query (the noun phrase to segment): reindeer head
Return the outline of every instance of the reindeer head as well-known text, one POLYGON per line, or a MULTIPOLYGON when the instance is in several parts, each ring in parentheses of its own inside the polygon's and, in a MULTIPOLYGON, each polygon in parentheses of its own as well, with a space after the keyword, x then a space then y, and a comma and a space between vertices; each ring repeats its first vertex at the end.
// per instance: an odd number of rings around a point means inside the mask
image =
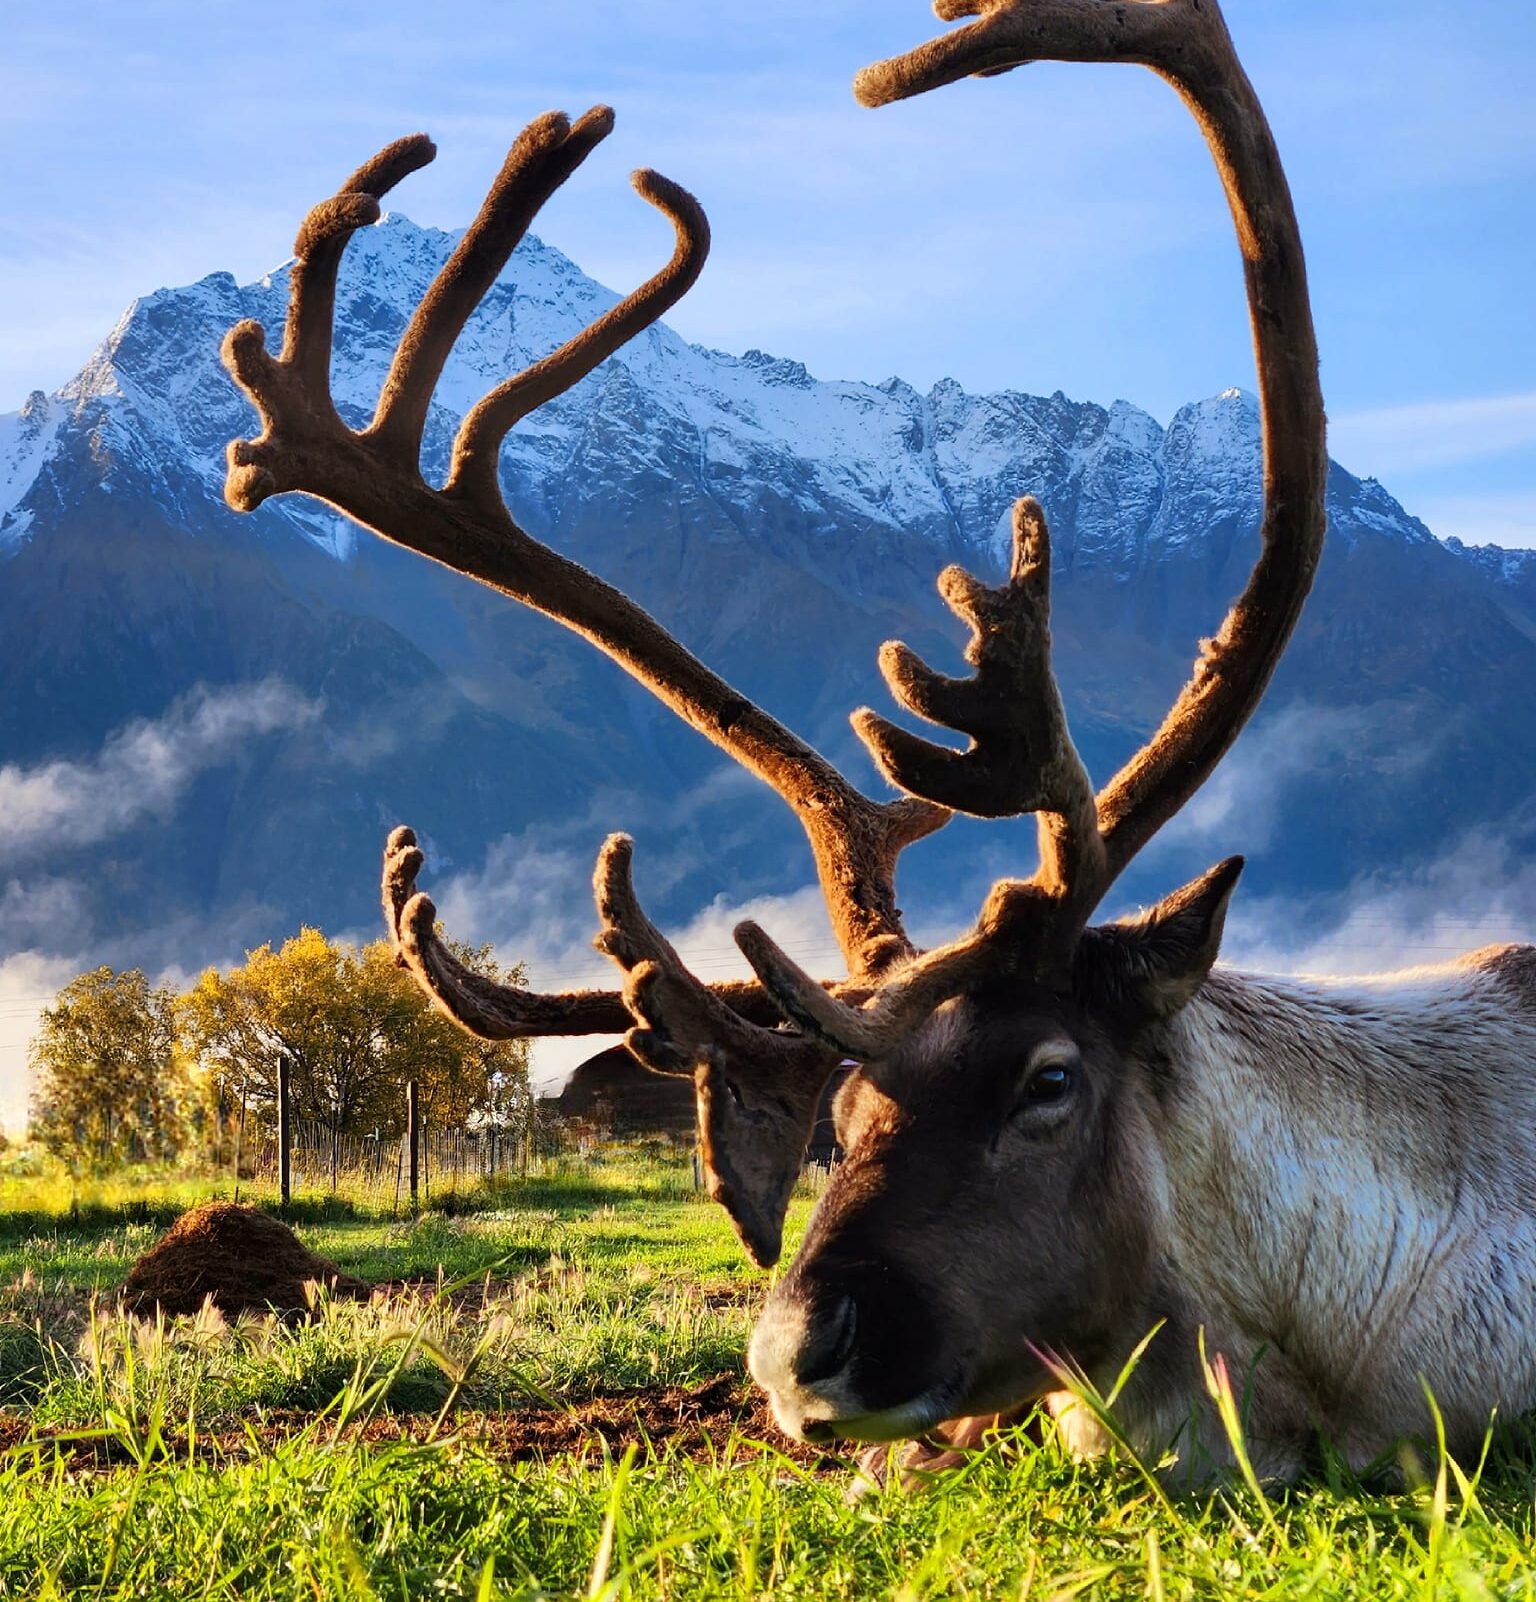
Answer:
POLYGON ((941 595, 971 630, 969 679, 940 676, 899 643, 883 647, 879 666, 894 696, 911 714, 969 737, 965 751, 933 744, 864 709, 853 724, 901 798, 873 801, 796 736, 706 668, 632 601, 518 528, 499 494, 498 455, 506 431, 664 313, 699 274, 708 228, 693 198, 653 172, 636 173, 635 188, 674 221, 678 247, 667 268, 566 345, 498 387, 464 418, 441 489, 422 480, 418 454, 431 395, 455 338, 542 204, 612 127, 611 112, 543 116, 520 135, 483 207, 410 322, 368 428, 348 430, 327 393, 336 271, 348 236, 377 217, 379 196, 434 154, 424 135, 389 146, 309 214, 297 239, 283 352, 273 359, 253 322, 230 331, 224 361, 263 415, 262 435, 230 445, 226 498, 239 510, 286 490, 314 494, 377 532, 546 613, 584 636, 784 798, 805 827, 848 975, 832 982, 807 976, 755 925, 736 932, 759 983, 706 985, 689 973, 634 897, 629 840, 614 835, 598 859, 599 946, 625 974, 622 991, 539 995, 493 984, 463 968, 436 934, 434 904, 415 888, 423 858, 409 829, 395 830, 386 849, 383 905, 400 956, 444 1011, 485 1038, 626 1031, 629 1050, 650 1069, 693 1079, 706 1176, 756 1262, 777 1261, 785 1211, 823 1089, 841 1060, 860 1064, 839 1093, 835 1115, 846 1154, 753 1340, 751 1366, 793 1432, 883 1438, 1033 1395, 1047 1383, 1036 1350, 1053 1349, 1089 1365, 1136 1339, 1156 1268, 1148 1243, 1160 1200, 1139 1044, 1196 991, 1211 966, 1239 862, 1226 863, 1134 924, 1089 929, 1089 919, 1129 860, 1202 784, 1259 702, 1307 595, 1322 546, 1326 457, 1317 361, 1296 219, 1269 129, 1213 0, 938 0, 939 15, 977 21, 860 76, 856 92, 871 105, 1040 59, 1128 61, 1150 66, 1173 84, 1201 124, 1223 180, 1244 259, 1264 416, 1265 504, 1260 561, 1167 717, 1142 750, 1096 795, 1068 730, 1049 655, 1049 531, 1037 502, 1017 503, 1010 574, 994 588, 953 567, 939 578, 941 595), (1037 814, 1041 861, 1033 876, 995 885, 973 931, 950 946, 918 954, 902 928, 893 882, 899 854, 959 811, 982 817, 1037 814))
POLYGON ((1156 1254, 1163 1185, 1151 1105, 1155 1092, 1137 1050, 1198 988, 1216 956, 1225 909, 1242 864, 1233 858, 1135 923, 1087 931, 1069 984, 1057 986, 1017 972, 981 978, 892 1038, 844 1081, 833 1108, 845 1159, 834 1171, 794 1263, 774 1289, 753 1337, 749 1363, 785 1431, 803 1439, 900 1439, 957 1416, 1000 1411, 1059 1387, 1050 1364, 1066 1356, 1089 1372, 1116 1368, 1166 1308, 1156 1254))

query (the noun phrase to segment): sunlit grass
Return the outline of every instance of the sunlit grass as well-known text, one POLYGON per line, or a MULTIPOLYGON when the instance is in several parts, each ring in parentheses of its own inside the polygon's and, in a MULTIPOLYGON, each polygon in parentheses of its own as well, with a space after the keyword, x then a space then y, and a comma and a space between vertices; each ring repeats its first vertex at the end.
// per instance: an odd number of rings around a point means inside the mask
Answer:
MULTIPOLYGON (((1084 1466, 1067 1460, 1048 1430, 1009 1430, 924 1491, 888 1487, 849 1505, 847 1470, 814 1470, 743 1439, 715 1439, 711 1453, 637 1443, 632 1454, 609 1454, 595 1437, 583 1456, 511 1463, 479 1436, 478 1421, 505 1411, 569 1406, 630 1386, 688 1385, 740 1367, 747 1334, 767 1279, 746 1267, 723 1217, 670 1172, 615 1163, 590 1173, 555 1173, 499 1190, 484 1213, 413 1220, 316 1214, 298 1225, 307 1243, 353 1272, 395 1283, 371 1303, 322 1303, 311 1321, 193 1319, 161 1324, 124 1320, 102 1299, 157 1231, 150 1222, 62 1214, 40 1231, 36 1206, 0 1243, 10 1289, 0 1324, 0 1417, 15 1444, 0 1461, 0 1595, 135 1597, 744 1597, 1533 1598, 1531 1463, 1509 1452, 1460 1466, 1431 1445, 1399 1490, 1357 1485, 1344 1476, 1283 1492, 1240 1473, 1218 1491, 1185 1497, 1129 1457, 1084 1466), (367 1438, 351 1423, 388 1416, 411 1425, 412 1439, 367 1438), (94 1435, 106 1454, 83 1458, 71 1436, 94 1435)), ((1209 1385, 1241 1459, 1241 1411, 1213 1360, 1209 1385)), ((1113 1416, 1113 1392, 1090 1399, 1113 1416)))
POLYGON ((0 1512, 1 1575, 32 1595, 89 1593, 113 1596, 581 1596, 701 1598, 759 1596, 1302 1597, 1520 1597, 1532 1592, 1529 1499, 1513 1487, 1499 1499, 1422 1491, 1341 1498, 1317 1489, 1274 1499, 1272 1523, 1260 1519, 1245 1488, 1205 1501, 1161 1504, 1134 1473, 1107 1464, 1082 1469, 1014 1431, 931 1491, 890 1489, 849 1508, 837 1480, 725 1447, 715 1463, 641 1450, 634 1459, 505 1465, 475 1445, 456 1441, 378 1448, 338 1445, 317 1429, 237 1466, 189 1465, 170 1444, 164 1459, 101 1476, 67 1477, 45 1455, 17 1459, 0 1512))

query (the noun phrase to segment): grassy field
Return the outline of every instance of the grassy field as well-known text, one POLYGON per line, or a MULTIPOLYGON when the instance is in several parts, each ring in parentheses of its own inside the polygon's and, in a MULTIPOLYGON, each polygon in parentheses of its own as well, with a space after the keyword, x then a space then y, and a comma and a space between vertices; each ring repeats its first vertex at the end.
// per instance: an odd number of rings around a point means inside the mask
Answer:
POLYGON ((114 1316, 101 1301, 192 1193, 164 1186, 90 1198, 11 1181, 0 1239, 0 1595, 36 1597, 942 1597, 1536 1597, 1531 1463, 1511 1457, 1463 1467, 1430 1458, 1405 1490, 1319 1484, 1268 1498, 1242 1485, 1198 1500, 1171 1499, 1132 1463, 1072 1465, 1042 1431, 1013 1430, 925 1489, 886 1488, 849 1505, 850 1466, 789 1450, 740 1381, 744 1343, 768 1282, 745 1265, 722 1214, 690 1192, 685 1172, 615 1164, 520 1182, 483 1199, 485 1211, 399 1222, 315 1204, 295 1219, 306 1244, 383 1288, 370 1303, 326 1302, 308 1323, 202 1318, 158 1326, 114 1316))

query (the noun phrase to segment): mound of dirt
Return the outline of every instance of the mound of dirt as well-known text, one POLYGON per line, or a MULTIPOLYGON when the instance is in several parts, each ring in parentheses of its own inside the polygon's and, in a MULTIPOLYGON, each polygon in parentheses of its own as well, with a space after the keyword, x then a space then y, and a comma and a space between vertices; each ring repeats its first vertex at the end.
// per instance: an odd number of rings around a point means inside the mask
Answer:
POLYGON ((131 1312, 151 1315, 157 1305, 168 1315, 197 1313, 208 1295, 227 1317, 246 1311, 292 1313, 306 1311, 305 1281, 324 1283, 336 1296, 365 1297, 370 1289, 363 1281, 345 1274, 334 1264, 309 1252, 286 1224, 249 1206, 213 1201, 186 1212, 160 1240, 137 1260, 120 1293, 123 1304, 131 1312))

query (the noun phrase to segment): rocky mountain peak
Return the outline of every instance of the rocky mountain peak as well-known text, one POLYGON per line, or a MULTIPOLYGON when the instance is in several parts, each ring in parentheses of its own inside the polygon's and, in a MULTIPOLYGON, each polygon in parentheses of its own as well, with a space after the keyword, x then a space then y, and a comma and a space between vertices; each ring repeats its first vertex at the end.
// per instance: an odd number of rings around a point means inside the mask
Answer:
MULTIPOLYGON (((548 488, 557 478, 582 504, 603 501, 636 475, 721 505, 792 559, 825 558, 828 538, 921 545, 997 563, 1006 559, 1008 507, 1020 493, 1037 494, 1053 518, 1064 565, 1111 571, 1125 581, 1173 550, 1222 549, 1255 520, 1262 496, 1257 400, 1236 387, 1181 408, 1167 427, 1123 399, 1108 407, 1015 391, 976 396, 948 377, 922 395, 898 377, 876 384, 815 379, 801 362, 752 349, 737 357, 691 345, 659 325, 518 427, 505 448, 504 475, 512 502, 537 525, 558 519, 548 488)), ((251 430, 254 415, 219 367, 218 346, 231 324, 251 316, 280 344, 289 267, 242 287, 225 271, 137 299, 72 382, 0 422, 0 551, 38 529, 36 501, 81 493, 85 480, 150 495, 193 523, 219 511, 226 442, 251 430)), ((435 397, 423 456, 426 473, 441 473, 458 420, 499 379, 565 342, 618 298, 555 248, 529 234, 464 330, 435 397)), ((354 427, 366 422, 406 321, 459 238, 391 211, 352 239, 339 278, 333 384, 339 410, 354 427)), ((1346 539, 1363 528, 1414 542, 1430 537, 1382 488, 1335 471, 1333 528, 1346 539)), ((345 560, 356 542, 330 513, 295 500, 264 507, 262 518, 345 560)))

